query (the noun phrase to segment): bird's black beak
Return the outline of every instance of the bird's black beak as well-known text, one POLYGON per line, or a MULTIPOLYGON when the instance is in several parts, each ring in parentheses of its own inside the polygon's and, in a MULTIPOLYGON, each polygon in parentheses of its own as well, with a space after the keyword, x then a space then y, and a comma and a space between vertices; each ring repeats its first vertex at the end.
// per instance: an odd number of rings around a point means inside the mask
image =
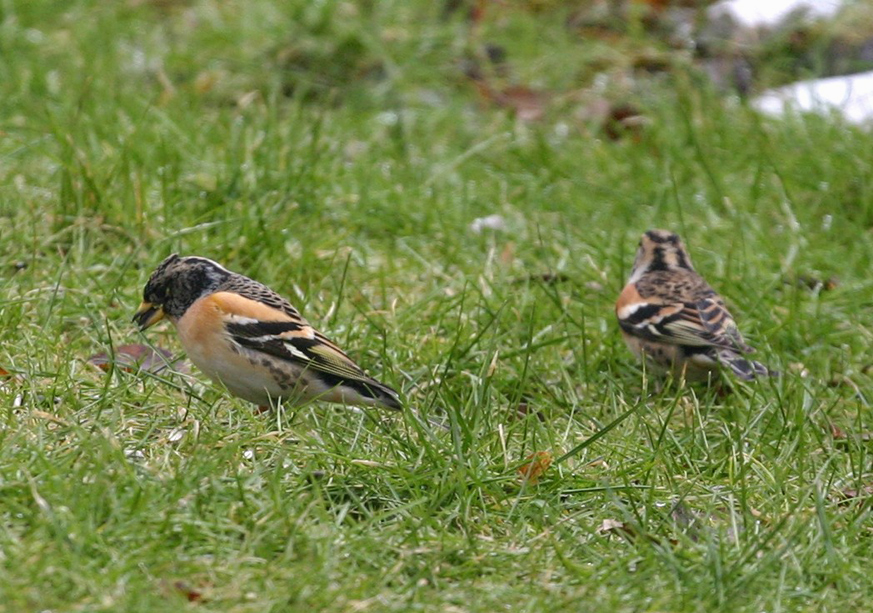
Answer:
POLYGON ((162 306, 143 301, 133 317, 132 321, 138 325, 141 331, 150 327, 159 321, 164 318, 164 312, 162 306))

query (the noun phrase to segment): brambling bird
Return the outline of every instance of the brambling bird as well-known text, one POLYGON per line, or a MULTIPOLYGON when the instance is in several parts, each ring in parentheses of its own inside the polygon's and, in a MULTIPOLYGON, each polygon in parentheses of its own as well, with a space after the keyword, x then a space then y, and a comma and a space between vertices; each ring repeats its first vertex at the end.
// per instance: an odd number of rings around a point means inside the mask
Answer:
POLYGON ((661 373, 669 371, 690 381, 705 380, 721 366, 726 366, 740 379, 751 380, 758 376, 776 374, 760 363, 743 357, 755 350, 745 343, 723 300, 695 270, 679 236, 666 230, 650 230, 642 236, 629 280, 617 300, 616 313, 624 339, 631 351, 661 373))
POLYGON ((151 275, 144 289, 143 300, 133 319, 143 331, 165 317, 172 322, 191 361, 212 380, 221 383, 234 395, 264 407, 280 399, 298 405, 316 399, 334 403, 375 406, 399 410, 401 406, 397 392, 369 376, 337 346, 312 327, 288 301, 266 286, 245 276, 227 270, 212 260, 196 256, 182 257, 174 254, 163 261, 151 275))

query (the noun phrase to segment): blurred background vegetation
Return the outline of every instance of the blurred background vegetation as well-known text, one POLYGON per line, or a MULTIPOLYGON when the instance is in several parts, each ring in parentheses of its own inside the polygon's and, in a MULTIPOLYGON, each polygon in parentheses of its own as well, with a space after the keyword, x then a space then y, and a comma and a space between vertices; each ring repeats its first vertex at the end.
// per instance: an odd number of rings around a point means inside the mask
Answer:
POLYGON ((833 114, 766 117, 749 106, 761 92, 800 79, 871 69, 873 11, 867 2, 850 3, 831 20, 790 19, 771 29, 748 29, 714 16, 708 3, 631 1, 0 0, 0 399, 0 611, 319 610, 863 611, 872 597, 870 527, 871 265, 873 261, 873 144, 867 131, 833 114), (119 345, 179 347, 170 326, 139 337, 129 322, 149 271, 171 251, 208 256, 275 287, 373 374, 403 391, 413 411, 387 416, 312 407, 258 416, 185 368, 112 368, 119 345), (623 347, 612 312, 641 232, 663 226, 683 234, 698 268, 726 298, 760 359, 785 374, 759 385, 693 389, 654 383, 623 347), (419 415, 448 425, 431 429, 419 415))

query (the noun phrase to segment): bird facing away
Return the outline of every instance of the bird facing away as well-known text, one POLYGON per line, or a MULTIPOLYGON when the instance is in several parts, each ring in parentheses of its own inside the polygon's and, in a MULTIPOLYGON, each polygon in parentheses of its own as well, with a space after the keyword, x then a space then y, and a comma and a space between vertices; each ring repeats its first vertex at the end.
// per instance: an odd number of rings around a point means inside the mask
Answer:
POLYGON ((617 300, 616 313, 624 339, 631 351, 661 373, 669 371, 690 381, 705 380, 721 366, 726 366, 738 377, 744 380, 775 374, 762 364, 743 357, 754 350, 745 343, 723 300, 695 270, 679 236, 666 230, 651 230, 642 235, 629 280, 617 300))
POLYGON ((224 268, 212 260, 195 256, 181 257, 175 254, 163 261, 151 275, 144 289, 143 300, 133 319, 143 331, 166 317, 175 325, 182 344, 192 362, 211 379, 222 384, 234 395, 265 408, 280 399, 294 405, 317 399, 335 403, 401 409, 397 392, 370 377, 338 347, 310 325, 290 303, 265 285, 224 268))

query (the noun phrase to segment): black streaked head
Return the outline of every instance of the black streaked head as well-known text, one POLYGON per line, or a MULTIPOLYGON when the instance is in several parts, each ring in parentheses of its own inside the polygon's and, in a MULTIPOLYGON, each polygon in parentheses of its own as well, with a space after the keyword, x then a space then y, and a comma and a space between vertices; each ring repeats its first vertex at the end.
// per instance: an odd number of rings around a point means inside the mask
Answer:
POLYGON ((680 237, 676 234, 665 230, 654 229, 648 231, 642 235, 631 275, 631 280, 636 282, 643 273, 652 271, 681 269, 694 271, 693 265, 680 237))
POLYGON ((143 331, 166 316, 173 320, 179 319, 197 299, 217 289, 232 273, 213 261, 205 258, 194 256, 181 257, 175 253, 164 260, 152 273, 144 289, 143 301, 133 319, 143 331))

